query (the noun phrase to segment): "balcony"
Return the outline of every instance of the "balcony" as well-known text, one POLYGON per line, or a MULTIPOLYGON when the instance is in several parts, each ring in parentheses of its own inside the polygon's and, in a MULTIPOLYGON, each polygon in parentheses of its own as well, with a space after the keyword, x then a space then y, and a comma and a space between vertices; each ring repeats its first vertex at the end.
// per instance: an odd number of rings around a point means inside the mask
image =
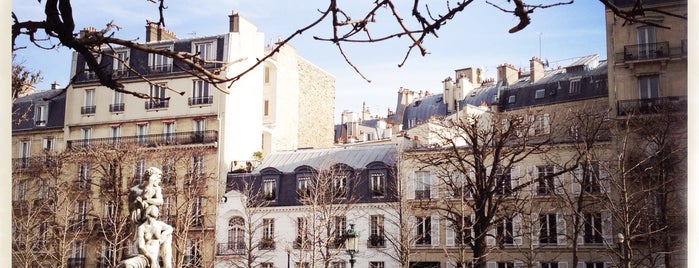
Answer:
POLYGON ((188 102, 190 106, 199 105, 213 104, 213 96, 201 96, 199 97, 190 97, 188 102))
POLYGON ((13 158, 12 161, 13 172, 17 172, 28 169, 32 168, 36 168, 43 167, 41 168, 52 167, 56 167, 59 163, 58 159, 54 157, 46 156, 41 156, 39 157, 29 157, 13 158))
POLYGON ((687 112, 687 96, 674 96, 672 97, 668 97, 645 99, 621 100, 617 101, 617 112, 619 116, 637 114, 651 114, 667 112, 675 113, 676 112, 687 112))
POLYGON ((623 53, 617 53, 616 58, 617 62, 622 63, 626 62, 643 61, 650 60, 667 59, 671 57, 669 42, 665 41, 667 42, 663 42, 640 44, 628 45, 624 46, 624 50, 623 53))
POLYGON ((85 72, 84 70, 84 79, 87 80, 97 80, 98 77, 97 77, 95 72, 86 70, 85 72))
POLYGON ((246 249, 245 244, 244 242, 232 242, 230 243, 218 243, 217 246, 217 256, 243 255, 246 253, 246 249))
POLYGON ((218 138, 218 131, 212 130, 202 131, 182 132, 144 135, 134 136, 123 136, 119 138, 107 138, 85 139, 71 140, 67 141, 67 148, 70 149, 83 148, 91 146, 126 144, 140 144, 146 147, 154 147, 168 145, 180 145, 201 144, 205 144, 217 142, 218 138))
POLYGON ((259 249, 264 250, 271 250, 275 249, 275 241, 271 238, 262 238, 259 243, 259 249))
POLYGON ((13 169, 14 170, 28 169, 34 163, 32 163, 34 159, 29 157, 23 157, 19 158, 14 158, 12 163, 13 169))
POLYGON ((115 78, 124 78, 129 76, 129 70, 125 68, 121 68, 119 69, 113 70, 112 76, 115 78))
POLYGON ((372 248, 384 248, 385 246, 385 239, 383 235, 370 235, 368 240, 367 243, 367 247, 372 248))
POLYGON ((110 104, 110 109, 109 107, 110 112, 123 112, 125 107, 125 104, 123 103, 113 103, 115 104, 110 104))
POLYGON ((430 190, 416 190, 415 193, 415 199, 430 199, 430 190))
POLYGON ((162 65, 157 65, 149 66, 150 73, 153 74, 164 73, 168 73, 172 72, 172 64, 164 64, 162 65))
POLYGON ((86 114, 95 114, 96 110, 96 106, 82 106, 81 109, 81 114, 85 115, 86 114))
POLYGON ((72 258, 68 258, 67 267, 68 268, 84 268, 85 266, 85 258, 71 257, 72 258))
POLYGON ((168 108, 169 106, 169 100, 159 100, 157 101, 146 101, 145 104, 145 109, 148 110, 157 109, 168 108))

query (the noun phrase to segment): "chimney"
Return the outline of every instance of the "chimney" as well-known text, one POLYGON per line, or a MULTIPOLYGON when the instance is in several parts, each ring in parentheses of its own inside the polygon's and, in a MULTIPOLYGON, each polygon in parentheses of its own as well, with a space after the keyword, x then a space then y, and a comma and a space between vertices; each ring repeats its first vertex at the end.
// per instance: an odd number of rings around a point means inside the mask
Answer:
POLYGON ((481 74, 481 69, 479 68, 473 68, 469 67, 464 69, 456 70, 455 73, 458 82, 459 79, 467 78, 469 83, 470 82, 473 86, 473 88, 477 88, 481 85, 482 81, 481 74))
POLYGON ((544 67, 543 63, 541 59, 537 57, 533 57, 530 61, 530 82, 533 83, 537 82, 538 80, 544 76, 544 67))
POLYGON ((230 16, 229 14, 229 32, 239 32, 240 30, 240 17, 238 13, 234 10, 233 9, 230 16))
POLYGON ((60 85, 56 82, 58 81, 54 81, 51 85, 51 89, 59 89, 60 85))
POLYGON ((92 33, 97 31, 96 28, 92 27, 93 26, 89 26, 84 28, 79 32, 79 37, 82 38, 84 38, 87 34, 88 33, 92 33))
POLYGON ((146 42, 152 42, 168 40, 176 40, 177 38, 174 32, 170 31, 165 28, 158 25, 158 23, 147 20, 146 31, 146 42))
POLYGON ((513 83, 518 80, 519 74, 519 70, 512 65, 507 63, 498 66, 497 69, 497 81, 503 81, 504 86, 505 85, 509 85, 513 83))

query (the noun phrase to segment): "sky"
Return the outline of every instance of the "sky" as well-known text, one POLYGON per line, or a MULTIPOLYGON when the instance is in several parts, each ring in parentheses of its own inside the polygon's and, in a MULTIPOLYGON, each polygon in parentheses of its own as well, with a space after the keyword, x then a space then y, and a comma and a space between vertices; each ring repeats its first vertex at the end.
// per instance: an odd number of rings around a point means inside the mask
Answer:
MULTIPOLYGON (((374 115, 385 116, 388 109, 396 110, 397 91, 401 88, 441 93, 443 79, 454 75, 454 70, 470 67, 483 68, 485 78, 496 78, 496 66, 507 63, 527 70, 531 57, 536 56, 549 61, 550 67, 565 66, 577 57, 595 54, 606 60, 604 8, 599 2, 586 0, 576 1, 571 5, 536 10, 530 14, 532 21, 524 30, 511 34, 507 31, 519 21, 510 13, 505 13, 481 1, 477 0, 441 28, 437 37, 430 37, 424 44, 429 52, 425 57, 414 51, 402 67, 398 67, 405 55, 411 40, 402 38, 380 43, 348 44, 344 49, 349 58, 371 82, 367 82, 346 63, 333 43, 314 40, 314 36, 330 37, 332 27, 329 19, 292 40, 291 44, 301 56, 333 75, 336 80, 335 119, 337 123, 343 110, 360 111, 364 102, 374 115)), ((318 10, 325 10, 329 2, 324 0, 285 1, 272 0, 166 0, 165 25, 180 38, 221 34, 228 31, 228 15, 234 10, 255 24, 268 43, 287 36, 318 18, 318 10)), ((111 21, 122 28, 113 34, 119 38, 144 41, 146 19, 156 21, 158 17, 157 5, 145 0, 116 1, 112 0, 72 0, 76 23, 76 31, 90 25, 100 30, 111 21)), ((28 48, 16 51, 19 60, 33 70, 41 71, 44 79, 36 89, 48 89, 54 81, 65 86, 70 78, 71 50, 64 48, 42 50, 27 44, 26 38, 21 38, 17 44, 28 48)), ((43 20, 42 4, 37 1, 14 0, 12 9, 20 20, 43 20)), ((376 21, 368 26, 374 36, 394 30, 397 25, 386 15, 388 10, 382 10, 376 21)), ((359 18, 373 0, 339 1, 349 13, 359 18)), ((412 1, 398 0, 399 10, 408 21, 412 1)), ((424 1, 432 4, 432 13, 447 5, 445 1, 424 1)), ((509 8, 512 4, 506 0, 492 0, 492 2, 509 8)), ((532 0, 527 2, 550 4, 558 1, 552 0, 532 0)))

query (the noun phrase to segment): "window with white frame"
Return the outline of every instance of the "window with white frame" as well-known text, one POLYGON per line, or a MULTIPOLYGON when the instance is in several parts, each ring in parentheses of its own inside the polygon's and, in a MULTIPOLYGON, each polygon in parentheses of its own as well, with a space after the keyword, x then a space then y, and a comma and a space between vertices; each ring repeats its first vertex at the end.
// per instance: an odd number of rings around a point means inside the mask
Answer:
POLYGON ((373 261, 368 264, 370 264, 369 267, 372 268, 385 268, 385 263, 383 262, 373 261))
POLYGON ((74 218, 78 223, 82 224, 87 218, 87 201, 85 200, 77 200, 76 202, 74 218))
POLYGON ((202 260, 201 251, 201 240, 194 240, 186 239, 185 244, 186 250, 184 258, 185 266, 186 268, 190 265, 196 267, 201 266, 201 258, 202 260))
POLYGON ((242 253, 246 247, 245 240, 244 225, 245 223, 242 217, 237 216, 233 217, 229 220, 228 233, 228 242, 227 249, 232 250, 236 253, 242 253))
POLYGON ((197 53, 202 60, 206 61, 210 61, 215 60, 215 50, 214 52, 215 47, 214 42, 210 41, 206 42, 204 42, 194 43, 193 48, 194 46, 194 53, 197 53))
POLYGON ((586 244, 600 244, 603 242, 602 227, 603 229, 602 222, 602 218, 601 213, 587 213, 583 216, 585 220, 583 229, 584 233, 583 237, 586 244))
POLYGON ((110 131, 110 142, 113 143, 117 143, 120 141, 121 135, 121 126, 117 125, 115 126, 111 126, 110 131))
POLYGON ((165 83, 158 83, 150 86, 150 95, 153 99, 146 101, 146 109, 152 109, 165 108, 169 107, 169 100, 167 100, 166 92, 167 86, 165 83))
POLYGON ((333 176, 332 181, 332 189, 331 189, 335 198, 346 198, 347 196, 346 186, 347 184, 347 175, 343 174, 337 174, 333 176))
MULTIPOLYGON (((451 197, 459 199, 466 198, 470 197, 470 191, 468 188, 466 177, 462 172, 456 170, 451 172, 448 181, 447 190, 451 190, 451 197)), ((469 176, 471 177, 474 175, 473 172, 469 172, 469 176)))
POLYGON ((657 49, 656 38, 656 31, 654 26, 643 26, 637 28, 638 53, 638 59, 651 59, 656 57, 655 53, 657 49))
POLYGON ((112 94, 112 104, 110 104, 110 112, 117 112, 124 111, 125 106, 124 101, 124 96, 123 92, 121 92, 114 90, 112 94))
POLYGON ((41 105, 36 105, 35 124, 37 126, 46 126, 46 125, 48 118, 48 105, 45 104, 41 105))
POLYGON ((192 155, 191 160, 190 173, 191 179, 203 177, 205 173, 204 164, 204 156, 202 155, 192 155))
POLYGON ((85 257, 85 242, 80 240, 79 240, 72 242, 72 253, 71 257, 75 259, 84 259, 85 257))
POLYGON ((82 141, 81 141, 83 146, 88 146, 90 142, 92 134, 92 129, 90 128, 83 128, 82 131, 82 141))
POLYGON ((583 190, 588 193, 599 193, 601 188, 600 179, 600 167, 598 162, 593 162, 589 164, 583 164, 583 180, 582 182, 583 190))
POLYGON ((545 89, 539 89, 535 91, 535 99, 540 99, 545 97, 545 89))
POLYGON ((646 76, 642 76, 638 77, 639 91, 639 95, 640 99, 651 99, 658 98, 660 94, 659 81, 659 75, 648 75, 646 76))
POLYGON ((297 193, 300 199, 308 196, 310 193, 310 176, 306 175, 301 175, 297 176, 297 193))
POLYGON ((114 54, 113 63, 113 70, 115 75, 118 76, 126 75, 127 71, 128 61, 128 50, 124 50, 126 51, 118 51, 114 54))
MULTIPOLYGON (((345 216, 336 216, 334 217, 333 226, 333 230, 334 238, 336 242, 340 242, 344 241, 344 235, 346 231, 346 226, 347 221, 345 216)), ((341 245, 336 245, 339 246, 343 246, 341 245)))
POLYGON ((161 218, 162 218, 164 222, 168 223, 169 225, 173 225, 175 220, 174 215, 171 214, 171 208, 173 205, 173 197, 171 196, 166 196, 168 197, 164 197, 163 203, 161 211, 161 218))
POLYGON ((428 171, 416 171, 415 174, 416 183, 414 184, 416 185, 415 194, 416 199, 429 199, 431 195, 430 191, 431 185, 430 176, 430 172, 428 171))
POLYGON ((382 172, 377 171, 375 172, 371 172, 370 176, 372 196, 375 197, 383 197, 385 194, 385 183, 386 177, 385 179, 385 174, 382 172))
POLYGON ((334 261, 333 263, 332 261, 331 268, 345 268, 346 266, 346 262, 342 261, 334 261))
POLYGON ((134 168, 134 184, 140 184, 143 182, 145 175, 145 160, 143 159, 138 159, 140 160, 136 160, 134 168))
POLYGON ((54 151, 55 143, 55 138, 53 137, 46 137, 42 139, 42 149, 46 151, 54 151))
POLYGON ((516 95, 510 95, 508 98, 508 104, 512 104, 516 102, 516 95))
POLYGON ((203 226, 203 217, 204 217, 202 208, 203 206, 203 200, 204 200, 202 196, 198 196, 194 198, 192 205, 192 217, 193 221, 191 225, 199 227, 203 226))
POLYGON ((265 262, 260 264, 260 268, 274 268, 274 264, 270 262, 265 262))
POLYGON ((306 262, 296 262, 295 264, 295 268, 311 268, 310 263, 306 262))
POLYGON ((581 80, 580 78, 570 79, 569 91, 569 95, 576 95, 581 93, 581 80))
POLYGON ((454 214, 456 215, 452 215, 452 220, 448 223, 448 227, 446 237, 447 241, 447 245, 451 246, 466 245, 472 240, 472 221, 470 215, 462 216, 454 214))
POLYGON ((554 165, 547 165, 545 166, 537 166, 538 174, 537 187, 537 191, 538 195, 550 195, 554 193, 555 185, 555 179, 553 175, 554 173, 554 165))
POLYGON ((535 116, 530 117, 532 118, 532 126, 533 134, 536 135, 549 134, 550 132, 550 118, 549 114, 539 114, 535 116))
POLYGON ((19 146, 19 158, 25 159, 30 157, 30 147, 31 149, 30 143, 31 145, 30 141, 26 140, 28 141, 20 141, 19 146))
POLYGON ((108 201, 110 202, 105 202, 103 206, 104 206, 103 216, 106 221, 106 219, 113 220, 115 215, 115 210, 116 208, 114 202, 108 201))
MULTIPOLYGON (((149 67, 152 73, 166 73, 172 71, 172 59, 164 55, 159 54, 155 53, 149 53, 149 67)), ((171 49, 168 47, 159 47, 155 49, 171 49)))
POLYGON ((264 181, 263 189, 264 197, 266 200, 276 200, 277 192, 277 182, 276 178, 265 178, 264 181))
POLYGON ((385 246, 384 227, 384 215, 370 215, 370 230, 368 246, 371 247, 381 247, 385 246))
POLYGON ((90 167, 89 163, 81 163, 79 164, 78 175, 78 179, 79 187, 83 188, 87 187, 90 180, 90 167))
POLYGON ((139 143, 146 143, 148 140, 148 124, 144 123, 142 124, 137 124, 136 127, 136 141, 139 143))
POLYGON ((101 257, 100 263, 101 261, 102 267, 107 267, 107 264, 111 262, 113 263, 115 261, 116 253, 115 254, 116 249, 114 247, 110 246, 110 242, 106 241, 102 241, 102 249, 100 259, 101 257))
POLYGON ((28 181, 24 180, 15 184, 14 187, 13 201, 21 201, 25 200, 26 196, 27 186, 27 182, 28 181))
POLYGON ((272 218, 265 218, 263 219, 262 238, 260 242, 260 249, 267 249, 265 250, 274 249, 275 247, 275 243, 274 239, 275 235, 275 220, 272 218))
POLYGON ((209 91, 209 83, 205 81, 201 80, 194 80, 193 85, 192 98, 191 96, 189 105, 193 105, 212 104, 212 97, 209 91))
POLYGON ((40 179, 42 180, 38 180, 39 185, 38 186, 38 193, 37 198, 40 199, 45 199, 49 197, 50 195, 50 180, 46 179, 40 179))
POLYGON ((175 122, 163 122, 163 132, 165 141, 167 144, 172 143, 175 141, 175 135, 176 127, 175 122))
POLYGON ((504 245, 514 245, 514 226, 512 218, 507 217, 496 223, 496 238, 497 244, 501 246, 504 245))
POLYGON ((424 246, 425 245, 432 245, 432 217, 428 216, 417 216, 416 219, 416 227, 417 233, 416 231, 417 237, 416 244, 424 246))
POLYGON ((296 239, 294 245, 295 248, 304 248, 308 247, 309 239, 309 232, 308 219, 304 217, 298 217, 297 220, 297 224, 296 228, 297 234, 296 239))
POLYGON ((195 119, 193 123, 194 139, 195 142, 203 142, 204 140, 204 136, 206 129, 206 120, 204 119, 195 119))
POLYGON ((81 108, 81 114, 94 114, 96 110, 95 101, 94 102, 95 94, 95 90, 93 89, 86 89, 85 92, 83 105, 81 108))
POLYGON ((511 194, 512 190, 511 183, 512 183, 511 170, 510 168, 501 168, 503 167, 496 169, 496 186, 495 193, 498 195, 507 195, 511 194))
POLYGON ((50 228, 49 230, 48 222, 41 222, 37 228, 36 238, 37 236, 36 246, 41 249, 45 249, 47 244, 49 232, 50 228))
POLYGON ((541 264, 541 268, 559 268, 558 263, 556 262, 542 262, 541 264))
POLYGON ((539 239, 540 244, 556 244, 558 236, 557 229, 557 218, 555 212, 550 214, 541 214, 539 217, 540 226, 539 239))

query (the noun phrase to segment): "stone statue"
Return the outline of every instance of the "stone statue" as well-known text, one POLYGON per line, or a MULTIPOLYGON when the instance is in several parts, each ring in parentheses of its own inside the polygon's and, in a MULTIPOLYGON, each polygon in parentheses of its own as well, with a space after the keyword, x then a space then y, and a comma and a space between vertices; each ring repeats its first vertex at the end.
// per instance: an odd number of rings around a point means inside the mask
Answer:
POLYGON ((136 242, 139 254, 130 258, 122 260, 117 267, 126 268, 161 268, 157 258, 162 257, 163 268, 172 268, 172 237, 173 227, 157 219, 160 215, 158 206, 164 203, 160 184, 162 173, 159 168, 151 167, 144 172, 148 178, 145 182, 131 188, 129 192, 129 208, 132 222, 136 225, 136 242))
POLYGON ((150 167, 144 172, 147 177, 147 180, 131 188, 129 192, 129 209, 131 213, 132 222, 139 224, 145 221, 145 209, 152 204, 158 206, 163 204, 164 202, 160 185, 162 175, 162 171, 155 167, 150 167))

